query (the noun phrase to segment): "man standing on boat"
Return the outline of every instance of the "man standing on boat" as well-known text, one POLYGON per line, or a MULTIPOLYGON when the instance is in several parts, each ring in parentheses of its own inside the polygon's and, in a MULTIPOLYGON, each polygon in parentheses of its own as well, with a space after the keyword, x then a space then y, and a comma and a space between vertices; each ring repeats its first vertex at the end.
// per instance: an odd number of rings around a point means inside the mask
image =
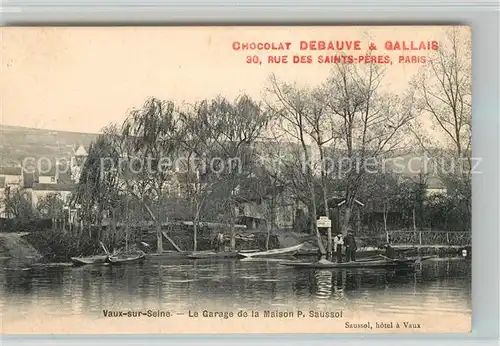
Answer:
POLYGON ((219 231, 216 236, 215 243, 216 244, 215 249, 216 252, 220 252, 222 250, 224 243, 224 234, 220 231, 219 231))
POLYGON ((346 249, 346 259, 348 262, 357 260, 355 258, 355 253, 357 249, 357 247, 355 239, 353 234, 352 231, 348 231, 346 237, 344 238, 344 242, 346 249))
POLYGON ((334 247, 336 254, 337 259, 337 263, 341 263, 342 261, 342 248, 344 244, 342 233, 339 232, 334 238, 333 240, 334 242, 334 247))

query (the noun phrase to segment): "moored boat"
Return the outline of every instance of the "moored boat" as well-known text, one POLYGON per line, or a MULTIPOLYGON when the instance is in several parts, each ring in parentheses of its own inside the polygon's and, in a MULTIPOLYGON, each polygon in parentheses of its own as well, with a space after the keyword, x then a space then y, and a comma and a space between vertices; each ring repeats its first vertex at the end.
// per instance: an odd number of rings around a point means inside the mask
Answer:
POLYGON ((73 264, 78 266, 83 265, 102 264, 106 263, 107 259, 108 259, 108 255, 94 255, 96 256, 76 257, 71 257, 71 262, 72 260, 73 264))
POLYGON ((123 253, 109 256, 108 261, 112 264, 122 264, 127 263, 136 262, 140 261, 144 259, 146 255, 144 252, 140 251, 141 252, 131 253, 123 253))
POLYGON ((209 251, 203 251, 193 252, 187 256, 190 259, 199 259, 222 258, 237 258, 241 256, 239 255, 244 255, 258 252, 260 250, 250 250, 230 251, 226 251, 216 252, 208 250, 209 251))
POLYGON ((291 247, 276 249, 265 251, 253 252, 249 253, 245 253, 239 252, 239 257, 249 258, 262 257, 274 257, 278 255, 293 255, 302 248, 305 244, 302 243, 291 247))
POLYGON ((150 253, 146 255, 147 258, 158 259, 183 259, 188 258, 188 256, 192 253, 188 252, 169 251, 165 251, 161 253, 150 253))

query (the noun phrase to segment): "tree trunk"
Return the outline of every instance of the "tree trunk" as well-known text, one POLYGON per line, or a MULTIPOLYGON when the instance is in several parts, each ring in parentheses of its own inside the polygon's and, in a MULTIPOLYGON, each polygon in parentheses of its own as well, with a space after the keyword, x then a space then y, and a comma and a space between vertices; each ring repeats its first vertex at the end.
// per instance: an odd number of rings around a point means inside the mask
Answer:
POLYGON ((315 233, 317 237, 318 246, 322 257, 326 255, 326 251, 322 240, 321 235, 317 226, 316 219, 317 215, 317 211, 315 198, 316 198, 313 184, 311 180, 308 175, 310 188, 311 202, 311 209, 312 207, 311 214, 313 215, 310 215, 312 222, 312 226, 311 226, 315 233))
POLYGON ((234 251, 236 247, 235 234, 235 217, 234 213, 235 213, 234 209, 234 205, 231 201, 230 225, 230 247, 232 251, 234 251))
POLYGON ((305 164, 307 184, 309 185, 309 190, 311 201, 311 213, 310 217, 311 221, 311 231, 316 234, 319 249, 322 257, 324 257, 326 254, 325 248, 316 222, 317 213, 315 193, 314 187, 312 179, 312 175, 310 171, 310 165, 311 163, 307 147, 303 135, 303 128, 301 127, 299 128, 300 134, 300 139, 303 151, 305 164))
POLYGON ((163 241, 160 221, 156 218, 150 207, 140 198, 134 195, 135 198, 142 204, 143 208, 147 211, 155 225, 157 240, 157 253, 160 254, 163 252, 163 241))
POLYGON ((161 230, 161 224, 158 222, 155 223, 156 227, 157 243, 157 253, 160 254, 163 252, 163 240, 161 230))
POLYGON ((128 222, 125 227, 125 248, 127 253, 128 253, 129 247, 129 227, 128 222))
POLYGON ((413 228, 415 232, 417 231, 416 220, 416 215, 415 208, 413 208, 412 213, 413 224, 413 228))
MULTIPOLYGON (((116 211, 114 207, 112 210, 111 228, 111 236, 114 242, 116 240, 117 228, 116 211)), ((128 213, 127 214, 128 216, 128 213)))
MULTIPOLYGON (((127 198, 125 209, 126 216, 125 223, 126 221, 125 228, 125 245, 126 251, 128 254, 129 246, 129 226, 130 222, 129 213, 129 199, 127 198)), ((113 210, 113 220, 115 217, 115 210, 113 210)), ((114 226, 114 231, 116 231, 116 222, 114 226)))
POLYGON ((345 206, 346 205, 344 214, 343 227, 342 231, 344 235, 346 234, 349 227, 349 225, 351 214, 351 207, 349 204, 351 203, 346 202, 345 206))
MULTIPOLYGON (((324 215, 330 219, 328 201, 328 193, 326 183, 326 173, 324 155, 323 150, 321 145, 318 145, 319 149, 321 163, 321 179, 323 196, 324 208, 324 215)), ((332 231, 331 227, 327 227, 327 255, 330 260, 333 252, 332 249, 332 231)))
MULTIPOLYGON (((331 227, 327 227, 327 256, 330 257, 332 256, 332 231, 331 227)), ((331 216, 329 214, 328 202, 326 186, 323 186, 323 197, 324 201, 325 209, 324 215, 330 219, 331 216)), ((324 182, 323 185, 325 184, 324 182)))
POLYGON ((199 221, 200 211, 199 213, 199 208, 200 207, 196 206, 195 219, 194 218, 193 229, 193 251, 197 251, 197 236, 199 221))
POLYGON ((384 222, 384 231, 387 232, 387 209, 385 205, 384 206, 383 220, 384 222))

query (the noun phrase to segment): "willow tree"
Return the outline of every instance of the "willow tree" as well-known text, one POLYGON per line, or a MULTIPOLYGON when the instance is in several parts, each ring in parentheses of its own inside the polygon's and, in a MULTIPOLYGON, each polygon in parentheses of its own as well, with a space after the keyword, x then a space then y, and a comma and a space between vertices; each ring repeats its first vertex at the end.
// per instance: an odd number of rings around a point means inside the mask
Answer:
POLYGON ((119 156, 117 149, 117 142, 120 141, 116 126, 109 126, 103 130, 103 133, 98 136, 95 141, 90 144, 87 158, 81 170, 79 181, 71 202, 72 205, 81 204, 81 216, 83 223, 89 225, 89 232, 91 232, 90 225, 94 224, 101 228, 105 212, 112 212, 118 204, 119 188, 119 181, 117 175, 110 168, 102 165, 117 161, 119 156))
POLYGON ((208 102, 205 111, 199 112, 197 118, 203 129, 204 133, 203 137, 211 150, 206 170, 205 179, 211 180, 211 195, 224 202, 229 212, 231 248, 235 250, 236 203, 238 198, 239 188, 243 181, 250 176, 256 159, 255 142, 261 135, 269 122, 270 115, 263 106, 246 95, 241 95, 232 102, 222 97, 218 97, 208 102))
POLYGON ((211 161, 217 156, 216 140, 219 129, 212 126, 211 122, 207 119, 210 115, 211 109, 214 105, 208 100, 204 100, 189 107, 181 113, 180 118, 182 135, 180 141, 185 158, 183 165, 183 182, 186 187, 185 191, 190 204, 191 210, 193 217, 193 251, 197 251, 198 241, 198 231, 202 211, 211 195, 218 180, 213 176, 212 172, 208 171, 211 165, 211 161))
MULTIPOLYGON (((155 225, 157 240, 157 250, 160 254, 163 250, 162 227, 162 217, 167 212, 161 208, 161 199, 170 192, 169 189, 175 188, 168 184, 176 173, 175 168, 180 140, 180 135, 178 123, 178 110, 173 102, 160 100, 155 98, 149 98, 140 109, 132 109, 121 128, 121 163, 126 162, 120 169, 120 175, 130 177, 122 180, 122 185, 126 192, 138 201, 144 208, 155 225), (156 211, 153 206, 156 202, 156 211)), ((171 239, 167 238, 177 250, 180 250, 171 239)))

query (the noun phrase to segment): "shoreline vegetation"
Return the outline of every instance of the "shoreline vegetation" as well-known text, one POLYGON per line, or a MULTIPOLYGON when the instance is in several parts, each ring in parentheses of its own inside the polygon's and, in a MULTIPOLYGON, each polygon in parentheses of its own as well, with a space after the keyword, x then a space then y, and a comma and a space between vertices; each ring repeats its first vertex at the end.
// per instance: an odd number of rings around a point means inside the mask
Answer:
MULTIPOLYGON (((55 229, 47 229, 42 231, 26 232, 4 232, 0 233, 0 259, 8 260, 12 259, 31 264, 36 263, 40 264, 69 263, 71 257, 80 255, 101 254, 103 251, 99 241, 86 235, 72 234, 55 229)), ((447 247, 443 245, 431 245, 415 246, 410 245, 401 247, 396 246, 397 250, 404 252, 407 256, 433 255, 441 257, 448 257, 461 256, 463 248, 470 252, 470 246, 447 247)), ((283 247, 291 244, 303 242, 306 244, 305 249, 299 256, 318 257, 319 252, 315 245, 315 239, 306 234, 292 234, 288 231, 281 231, 273 235, 273 248, 283 247)), ((356 237, 359 246, 358 253, 362 256, 373 256, 384 251, 374 244, 382 244, 381 239, 373 236, 369 239, 362 237, 356 237)), ((265 233, 261 232, 256 239, 238 241, 238 248, 244 250, 253 249, 265 246, 266 237, 265 233)), ((212 250, 210 239, 201 238, 202 250, 212 250)), ((123 248, 125 243, 117 243, 113 249, 123 248)), ((170 254, 176 250, 165 250, 164 254, 170 254)), ((154 236, 148 238, 154 241, 154 236)), ((149 253, 155 255, 154 250, 149 253)))

